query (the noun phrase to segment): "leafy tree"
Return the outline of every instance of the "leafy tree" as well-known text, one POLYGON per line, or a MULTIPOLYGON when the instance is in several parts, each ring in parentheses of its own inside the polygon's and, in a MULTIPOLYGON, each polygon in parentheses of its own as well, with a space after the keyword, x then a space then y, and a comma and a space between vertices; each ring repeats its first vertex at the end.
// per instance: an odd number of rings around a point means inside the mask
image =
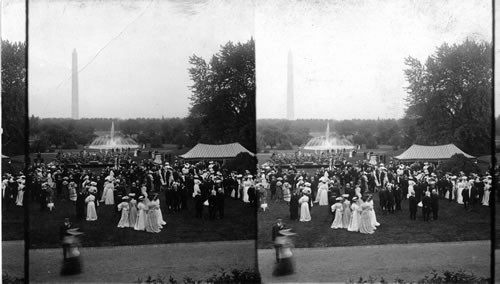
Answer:
POLYGON ((1 64, 2 73, 1 77, 2 81, 2 126, 3 130, 2 137, 2 154, 11 155, 24 154, 24 149, 25 137, 24 133, 25 129, 26 105, 26 97, 25 93, 26 87, 26 66, 25 57, 26 47, 25 43, 19 42, 2 41, 1 64))
POLYGON ((443 172, 450 172, 454 174, 454 175, 458 175, 461 170, 467 175, 471 173, 475 173, 480 174, 480 169, 476 163, 466 157, 462 154, 455 154, 448 160, 444 161, 439 164, 438 169, 443 172))
POLYGON ((198 141, 208 143, 223 143, 238 142, 254 153, 256 149, 255 124, 255 94, 256 90, 255 79, 255 45, 253 39, 247 42, 234 44, 230 42, 221 47, 220 51, 212 57, 209 62, 198 56, 194 55, 188 60, 192 66, 189 70, 190 77, 193 82, 189 118, 191 133, 192 137, 198 141))
POLYGON ((405 71, 405 75, 408 82, 407 93, 408 108, 406 112, 406 118, 413 121, 416 143, 427 144, 439 144, 454 143, 465 151, 475 154, 489 153, 489 145, 491 129, 492 73, 492 47, 490 43, 467 40, 461 44, 455 44, 451 46, 445 43, 438 47, 434 55, 429 56, 424 65, 417 59, 410 57, 406 58, 405 63, 408 67, 405 71))

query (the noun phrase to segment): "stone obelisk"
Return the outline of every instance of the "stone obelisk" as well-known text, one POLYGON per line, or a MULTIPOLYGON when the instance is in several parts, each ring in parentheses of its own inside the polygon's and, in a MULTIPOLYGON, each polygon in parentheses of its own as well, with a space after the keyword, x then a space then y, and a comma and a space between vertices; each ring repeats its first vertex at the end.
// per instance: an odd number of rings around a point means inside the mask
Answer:
POLYGON ((72 55, 72 119, 79 119, 79 105, 78 80, 78 69, 77 54, 76 49, 74 49, 72 55))
POLYGON ((291 120, 295 119, 294 112, 294 103, 293 82, 293 68, 292 55, 291 51, 289 51, 288 56, 288 67, 287 88, 287 120, 291 120))

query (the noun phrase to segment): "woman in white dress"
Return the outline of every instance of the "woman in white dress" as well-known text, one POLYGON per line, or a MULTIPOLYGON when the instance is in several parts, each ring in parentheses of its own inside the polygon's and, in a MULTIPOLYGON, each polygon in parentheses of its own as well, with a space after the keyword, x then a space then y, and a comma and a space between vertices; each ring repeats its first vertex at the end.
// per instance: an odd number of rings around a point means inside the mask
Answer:
POLYGON ((342 229, 343 227, 342 218, 343 208, 342 201, 342 197, 337 197, 336 199, 336 203, 331 206, 331 211, 334 212, 335 212, 335 217, 333 223, 331 224, 331 228, 336 229, 342 229))
POLYGON ((290 192, 291 187, 290 182, 289 184, 286 180, 283 184, 283 198, 287 205, 288 205, 291 199, 291 190, 290 192))
POLYGON ((128 196, 124 196, 123 198, 122 196, 122 201, 119 205, 118 203, 118 211, 121 211, 121 217, 117 226, 119 228, 126 228, 130 227, 129 220, 129 209, 128 196))
POLYGON ((96 197, 92 194, 88 194, 90 195, 85 198, 85 202, 87 205, 87 212, 86 221, 96 221, 98 217, 97 218, 97 214, 95 204, 96 197))
POLYGON ((251 202, 249 200, 248 190, 252 185, 252 180, 253 176, 252 175, 248 175, 246 180, 243 183, 243 193, 242 198, 243 196, 243 202, 247 203, 251 202))
POLYGON ((138 213, 137 206, 137 202, 135 199, 135 193, 130 193, 129 196, 130 197, 129 204, 129 223, 130 227, 135 227, 135 226, 137 219, 138 213))
POLYGON ((413 177, 410 176, 408 182, 408 190, 407 199, 409 199, 409 198, 412 194, 412 192, 415 193, 414 187, 416 183, 415 182, 413 178, 413 177))
POLYGON ((316 198, 316 202, 318 202, 320 206, 329 205, 328 202, 328 185, 323 177, 318 186, 318 190, 316 198))
POLYGON ((146 232, 155 233, 159 233, 161 230, 161 228, 158 221, 158 214, 157 209, 158 211, 158 206, 156 202, 152 201, 147 204, 148 208, 147 219, 146 217, 145 228, 146 232))
MULTIPOLYGON (((145 184, 144 183, 141 187, 141 193, 143 197, 147 199, 148 197, 147 188, 145 184)), ((196 183, 196 178, 195 181, 196 183)))
POLYGON ((160 203, 159 196, 156 194, 152 202, 154 202, 158 209, 156 210, 157 214, 158 224, 160 228, 160 229, 164 227, 162 226, 167 224, 166 223, 163 218, 160 203))
POLYGON ((491 186, 491 180, 490 180, 487 178, 483 180, 484 184, 484 193, 482 201, 482 205, 487 206, 489 206, 489 202, 491 186))
POLYGON ((18 192, 16 198, 16 205, 19 206, 23 206, 23 200, 25 188, 25 180, 22 179, 18 181, 18 192))
POLYGON ((369 196, 367 202, 371 207, 371 210, 369 210, 370 216, 371 216, 372 224, 374 227, 375 228, 381 224, 378 222, 377 221, 374 206, 374 202, 372 196, 369 196))
POLYGON ((361 207, 361 212, 359 226, 359 232, 365 234, 372 234, 374 233, 376 228, 375 227, 372 222, 372 217, 370 212, 374 210, 373 209, 371 203, 366 201, 361 204, 360 209, 361 207))
POLYGON ((138 213, 134 229, 140 231, 144 231, 145 229, 145 223, 146 223, 148 207, 147 206, 144 202, 144 196, 140 196, 139 198, 139 202, 137 206, 138 210, 138 213))
POLYGON ((342 224, 343 228, 347 229, 350 223, 352 215, 351 208, 351 203, 348 198, 349 196, 350 195, 347 194, 343 195, 344 199, 344 200, 342 204, 343 206, 342 220, 342 224))
POLYGON ((102 203, 103 201, 105 205, 114 205, 114 193, 113 195, 114 190, 114 186, 112 182, 107 182, 106 184, 105 182, 103 193, 101 200, 102 203))
POLYGON ((358 197, 353 197, 353 201, 351 207, 352 214, 350 222, 348 227, 347 230, 353 232, 358 232, 359 230, 359 225, 361 214, 361 208, 358 197))
POLYGON ((300 205, 300 222, 306 222, 311 221, 311 217, 309 207, 309 198, 307 195, 303 195, 298 201, 298 202, 300 205))

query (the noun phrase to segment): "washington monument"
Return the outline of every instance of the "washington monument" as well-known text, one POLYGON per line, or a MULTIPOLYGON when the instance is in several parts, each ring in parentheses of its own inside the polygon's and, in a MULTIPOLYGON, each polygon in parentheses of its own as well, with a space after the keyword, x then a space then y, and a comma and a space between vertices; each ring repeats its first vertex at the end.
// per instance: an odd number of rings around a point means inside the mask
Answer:
POLYGON ((72 115, 72 119, 79 119, 79 107, 78 102, 79 104, 78 91, 78 69, 77 54, 76 49, 74 49, 72 55, 72 115))
POLYGON ((289 51, 288 56, 288 67, 287 88, 287 119, 289 120, 293 120, 294 118, 294 103, 293 82, 293 70, 292 55, 291 51, 289 51))

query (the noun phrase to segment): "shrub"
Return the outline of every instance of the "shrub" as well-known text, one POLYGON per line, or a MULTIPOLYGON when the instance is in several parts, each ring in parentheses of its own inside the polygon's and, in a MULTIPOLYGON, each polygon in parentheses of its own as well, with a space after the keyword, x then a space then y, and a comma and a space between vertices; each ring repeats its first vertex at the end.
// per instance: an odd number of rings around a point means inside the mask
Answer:
POLYGON ((458 175, 460 171, 463 171, 467 176, 472 172, 476 173, 480 173, 480 170, 476 163, 475 163, 470 159, 466 158, 463 154, 454 154, 450 159, 439 164, 438 169, 444 172, 450 172, 454 174, 454 175, 458 175))
POLYGON ((24 279, 9 275, 7 272, 2 272, 2 283, 13 284, 17 284, 24 283, 24 279))
POLYGON ((222 269, 219 274, 215 274, 205 280, 195 280, 186 276, 182 281, 178 281, 171 276, 166 281, 166 278, 159 275, 155 278, 148 276, 145 280, 139 279, 135 283, 146 284, 181 284, 179 283, 188 284, 215 283, 260 283, 261 279, 259 273, 253 270, 247 269, 248 270, 234 269, 229 273, 228 273, 222 269))

